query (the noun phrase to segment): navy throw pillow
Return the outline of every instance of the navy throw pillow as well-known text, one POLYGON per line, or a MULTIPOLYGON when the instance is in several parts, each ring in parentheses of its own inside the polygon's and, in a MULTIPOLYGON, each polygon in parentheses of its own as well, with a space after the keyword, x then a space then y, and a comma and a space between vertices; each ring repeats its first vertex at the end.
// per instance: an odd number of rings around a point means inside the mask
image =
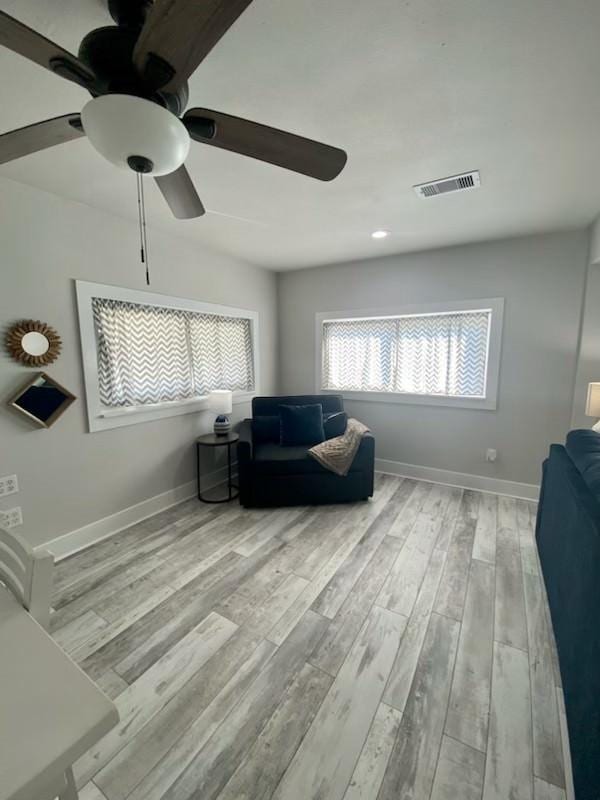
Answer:
POLYGON ((345 433, 347 425, 347 416, 346 412, 335 412, 324 415, 324 431, 325 439, 329 440, 329 439, 341 436, 345 433))
POLYGON ((280 444, 286 446, 292 446, 303 445, 312 446, 325 440, 323 425, 322 404, 311 404, 309 405, 283 405, 279 406, 280 414, 280 444))

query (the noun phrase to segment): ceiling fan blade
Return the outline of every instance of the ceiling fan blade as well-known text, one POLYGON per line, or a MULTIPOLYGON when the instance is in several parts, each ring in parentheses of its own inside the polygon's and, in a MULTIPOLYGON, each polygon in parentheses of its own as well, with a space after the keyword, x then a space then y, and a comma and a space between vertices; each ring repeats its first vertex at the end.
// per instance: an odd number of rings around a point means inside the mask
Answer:
POLYGON ((95 77, 91 70, 76 57, 58 45, 4 12, 0 12, 0 44, 48 69, 61 77, 76 83, 87 89, 91 89, 96 81, 95 77))
POLYGON ((41 150, 85 136, 81 123, 79 114, 69 114, 40 122, 0 135, 0 165, 41 150))
POLYGON ((189 219, 203 216, 205 210, 193 184, 186 167, 183 165, 174 172, 163 176, 156 176, 155 180, 166 201, 175 217, 179 219, 189 219))
POLYGON ((151 86, 174 92, 183 84, 231 26, 253 0, 155 0, 148 14, 133 52, 133 61, 139 72, 151 86))
POLYGON ((343 150, 283 131, 244 119, 205 109, 195 108, 190 110, 183 116, 183 121, 193 139, 197 141, 261 160, 324 181, 330 181, 340 173, 347 161, 347 155, 343 150))

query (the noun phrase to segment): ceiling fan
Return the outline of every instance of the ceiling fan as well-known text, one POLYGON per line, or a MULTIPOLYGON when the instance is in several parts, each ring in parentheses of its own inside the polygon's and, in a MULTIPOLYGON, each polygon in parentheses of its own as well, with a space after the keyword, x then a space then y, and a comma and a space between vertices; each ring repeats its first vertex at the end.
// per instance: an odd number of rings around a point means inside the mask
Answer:
POLYGON ((184 164, 192 140, 245 155, 324 181, 332 180, 342 171, 348 157, 343 150, 235 116, 201 108, 185 109, 188 99, 187 79, 253 0, 108 0, 109 12, 116 24, 92 30, 81 42, 77 57, 7 14, 0 12, 0 44, 85 89, 93 96, 80 112, 46 120, 0 135, 0 164, 85 135, 100 154, 117 166, 152 176, 176 218, 192 218, 205 214, 203 206, 184 164))

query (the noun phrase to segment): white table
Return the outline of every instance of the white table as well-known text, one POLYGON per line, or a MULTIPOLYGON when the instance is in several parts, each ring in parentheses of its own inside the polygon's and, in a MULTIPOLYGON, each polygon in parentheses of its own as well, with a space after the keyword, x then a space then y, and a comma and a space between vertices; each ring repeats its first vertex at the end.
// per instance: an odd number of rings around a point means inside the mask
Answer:
POLYGON ((0 585, 0 800, 49 800, 61 791, 64 797, 77 797, 73 789, 65 791, 65 773, 69 771, 73 763, 113 727, 119 719, 116 707, 60 648, 42 627, 19 604, 10 592, 0 585))

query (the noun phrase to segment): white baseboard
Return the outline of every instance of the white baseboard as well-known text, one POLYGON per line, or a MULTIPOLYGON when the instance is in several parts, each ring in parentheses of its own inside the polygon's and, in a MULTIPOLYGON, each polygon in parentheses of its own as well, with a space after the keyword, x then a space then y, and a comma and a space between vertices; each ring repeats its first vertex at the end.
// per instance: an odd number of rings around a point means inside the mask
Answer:
MULTIPOLYGON (((57 561, 73 554, 153 515, 196 495, 197 485, 195 480, 181 485, 77 529, 62 535, 42 545, 38 549, 43 549, 52 553, 57 561)), ((227 468, 223 467, 202 477, 202 490, 213 488, 227 479, 227 468)))
POLYGON ((540 486, 477 475, 409 464, 390 460, 375 458, 375 468, 377 472, 406 477, 463 488, 477 490, 524 499, 538 501, 540 486))
MULTIPOLYGON (((77 529, 60 536, 40 546, 40 548, 51 552, 57 561, 75 553, 155 514, 194 496, 197 492, 195 480, 181 485, 77 529)), ((532 500, 538 500, 539 487, 534 485, 409 464, 383 459, 375 459, 375 470, 379 472, 464 488, 478 490, 532 500)), ((212 488, 226 480, 226 467, 211 473, 203 478, 203 488, 212 488)))

